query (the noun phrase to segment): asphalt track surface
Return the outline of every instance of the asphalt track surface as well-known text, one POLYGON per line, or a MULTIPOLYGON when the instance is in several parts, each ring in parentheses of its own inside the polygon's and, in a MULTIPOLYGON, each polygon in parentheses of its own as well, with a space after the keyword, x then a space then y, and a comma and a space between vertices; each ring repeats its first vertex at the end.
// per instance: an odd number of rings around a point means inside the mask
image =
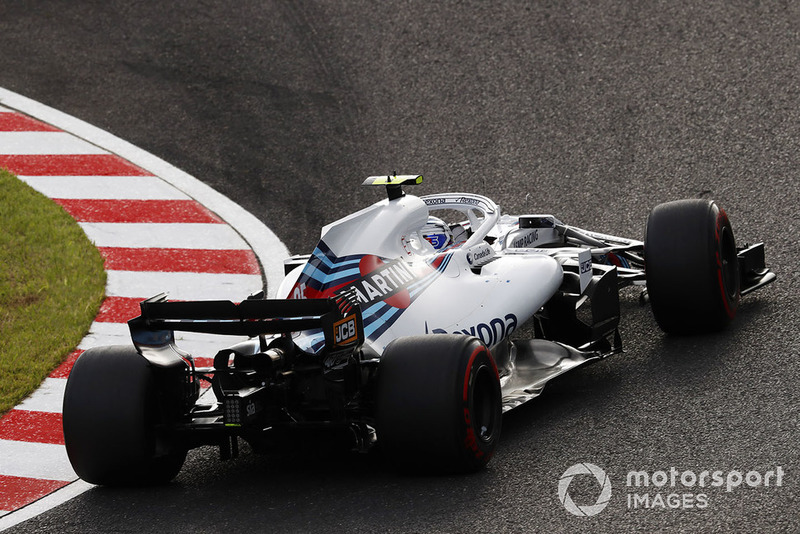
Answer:
MULTIPOLYGON (((621 330, 627 352, 561 379, 541 398, 507 415, 500 447, 488 470, 467 477, 419 477, 395 473, 375 456, 308 455, 246 456, 221 464, 212 448, 194 451, 174 484, 158 489, 92 490, 7 532, 430 531, 796 531, 800 529, 799 422, 797 218, 800 190, 797 168, 800 133, 800 6, 793 3, 597 2, 436 3, 276 2, 201 3, 31 2, 0 4, 0 85, 89 122, 151 152, 213 186, 260 218, 296 253, 313 248, 320 225, 381 198, 382 192, 357 187, 365 175, 395 171, 425 174, 419 194, 459 189, 490 195, 509 213, 552 212, 568 223, 622 235, 641 236, 648 210, 659 202, 686 197, 714 197, 729 213, 739 242, 766 241, 768 262, 780 276, 773 286, 745 298, 736 322, 722 334, 683 339, 663 336, 634 292, 624 294, 621 330), (785 471, 781 486, 724 488, 627 488, 628 471, 770 471, 779 466, 785 471), (596 464, 607 471, 614 492, 607 508, 592 518, 572 517, 559 502, 556 485, 567 468, 581 461, 596 464), (625 500, 633 493, 708 495, 706 508, 632 509, 625 500)), ((593 504, 599 490, 595 480, 577 476, 569 491, 578 504, 593 504)))

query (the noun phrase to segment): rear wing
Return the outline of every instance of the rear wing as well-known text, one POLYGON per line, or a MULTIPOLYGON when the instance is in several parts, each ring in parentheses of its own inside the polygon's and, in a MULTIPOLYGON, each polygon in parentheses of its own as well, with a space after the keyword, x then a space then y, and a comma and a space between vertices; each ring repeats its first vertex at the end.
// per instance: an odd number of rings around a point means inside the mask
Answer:
POLYGON ((308 330, 321 329, 324 333, 327 350, 357 349, 364 341, 363 318, 354 294, 345 293, 326 299, 279 300, 246 300, 238 304, 228 301, 168 301, 164 294, 140 302, 141 315, 127 322, 135 345, 158 346, 172 343, 174 339, 173 331, 192 332, 225 335, 241 335, 251 337, 273 334, 284 334, 308 330))

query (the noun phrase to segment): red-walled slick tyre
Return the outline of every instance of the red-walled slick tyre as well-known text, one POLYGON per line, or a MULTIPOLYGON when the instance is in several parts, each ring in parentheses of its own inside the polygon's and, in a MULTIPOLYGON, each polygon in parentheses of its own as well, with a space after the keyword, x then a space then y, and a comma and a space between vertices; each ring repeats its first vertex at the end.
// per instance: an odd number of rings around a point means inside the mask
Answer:
POLYGON ((655 319, 663 331, 673 334, 703 333, 722 329, 735 317, 740 297, 740 277, 735 240, 727 214, 712 201, 700 199, 690 199, 664 203, 653 209, 647 223, 644 250, 647 288, 655 319))
POLYGON ((388 345, 380 361, 376 398, 376 423, 380 448, 394 464, 434 472, 471 472, 484 467, 492 457, 498 441, 501 427, 502 402, 497 368, 490 352, 477 338, 460 335, 437 334, 399 338, 388 345))

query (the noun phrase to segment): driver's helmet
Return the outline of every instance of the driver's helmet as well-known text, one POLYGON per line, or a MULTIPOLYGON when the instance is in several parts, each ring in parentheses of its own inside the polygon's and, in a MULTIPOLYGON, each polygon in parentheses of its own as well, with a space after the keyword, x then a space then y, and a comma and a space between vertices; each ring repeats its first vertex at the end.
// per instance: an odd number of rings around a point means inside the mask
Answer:
POLYGON ((427 222, 421 232, 422 237, 432 245, 435 250, 441 250, 449 246, 453 243, 453 236, 452 232, 446 223, 442 220, 433 216, 429 216, 427 222))

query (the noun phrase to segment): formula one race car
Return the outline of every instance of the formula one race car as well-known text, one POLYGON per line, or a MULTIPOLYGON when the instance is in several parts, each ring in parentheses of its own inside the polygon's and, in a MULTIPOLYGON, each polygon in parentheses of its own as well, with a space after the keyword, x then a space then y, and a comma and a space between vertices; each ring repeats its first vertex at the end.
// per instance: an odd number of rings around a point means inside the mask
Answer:
POLYGON ((404 194, 402 186, 421 183, 422 176, 370 177, 364 184, 386 186, 388 198, 324 227, 318 244, 310 255, 289 258, 277 299, 265 300, 262 293, 237 304, 226 301, 171 302, 160 296, 141 302, 141 315, 129 322, 133 346, 97 347, 82 353, 69 376, 63 407, 64 434, 69 459, 80 478, 95 484, 143 484, 169 481, 179 472, 188 450, 201 445, 219 445, 223 459, 237 454, 240 437, 257 451, 293 436, 316 433, 345 438, 352 449, 364 451, 376 446, 393 461, 439 471, 469 471, 481 468, 490 460, 499 438, 502 413, 538 396, 548 381, 570 370, 621 351, 619 289, 628 286, 642 286, 642 300, 650 302, 657 324, 670 335, 720 330, 735 317, 740 297, 776 279, 765 265, 763 244, 737 248, 727 214, 712 201, 694 199, 661 204, 650 213, 643 242, 574 228, 549 214, 503 215, 493 201, 477 194, 451 193, 418 197, 404 194), (193 357, 175 346, 174 331, 249 336, 249 340, 216 353, 212 366, 198 367, 193 357))

